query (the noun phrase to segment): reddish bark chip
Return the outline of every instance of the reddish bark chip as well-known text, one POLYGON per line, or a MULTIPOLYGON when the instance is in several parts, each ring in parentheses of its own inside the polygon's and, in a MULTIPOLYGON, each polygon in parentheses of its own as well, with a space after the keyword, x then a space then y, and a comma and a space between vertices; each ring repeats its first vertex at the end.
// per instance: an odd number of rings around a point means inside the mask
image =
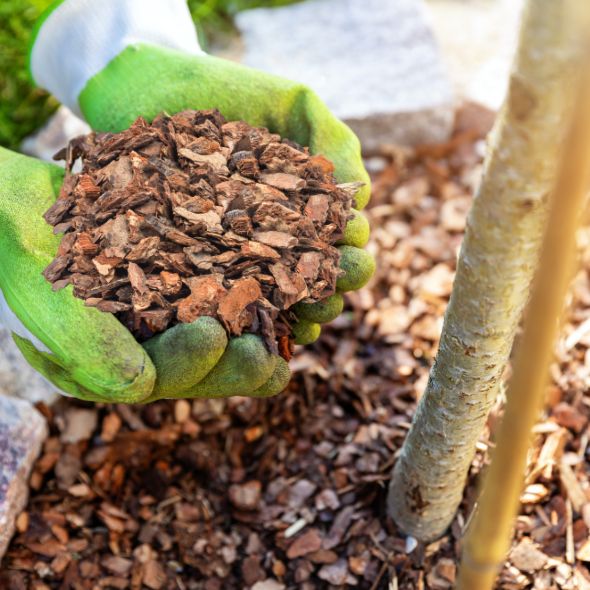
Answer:
POLYGON ((276 250, 262 243, 254 241, 250 241, 241 245, 241 249, 240 252, 242 256, 255 258, 257 257, 278 260, 282 257, 276 250))
POLYGON ((181 278, 179 274, 166 271, 162 271, 160 274, 161 285, 161 290, 164 295, 175 295, 179 293, 182 288, 182 282, 181 278))
POLYGON ((190 323, 202 316, 216 316, 220 298, 227 292, 221 283, 221 278, 217 275, 208 275, 201 277, 193 277, 187 281, 191 290, 191 294, 186 298, 180 301, 178 305, 177 318, 184 323, 190 323))
POLYGON ((264 232, 255 232, 253 237, 256 241, 271 247, 278 248, 291 248, 297 245, 298 241, 296 237, 286 232, 274 231, 268 231, 264 232))
POLYGON ((322 194, 318 194, 316 195, 311 195, 304 210, 306 216, 310 218, 313 222, 323 223, 326 221, 330 204, 328 195, 322 194))
POLYGON ((245 315, 247 306, 254 302, 263 294, 259 283, 253 276, 236 281, 221 301, 218 308, 218 315, 230 333, 240 335, 245 327, 251 320, 250 318, 251 314, 245 315))
POLYGON ((317 528, 312 528, 305 532, 295 539, 295 540, 289 547, 287 551, 287 557, 290 559, 295 559, 319 550, 322 545, 322 537, 317 528))
POLYGON ((295 191, 305 187, 305 180, 294 175, 282 173, 273 173, 271 174, 265 174, 261 177, 263 181, 270 186, 283 191, 295 191))

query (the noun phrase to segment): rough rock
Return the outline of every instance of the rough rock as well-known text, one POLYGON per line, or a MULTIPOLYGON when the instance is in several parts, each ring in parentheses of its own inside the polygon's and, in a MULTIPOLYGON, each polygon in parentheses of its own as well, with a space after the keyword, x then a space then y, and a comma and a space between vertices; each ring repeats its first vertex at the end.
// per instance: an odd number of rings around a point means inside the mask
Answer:
POLYGON ((74 137, 89 133, 90 127, 82 120, 76 116, 66 106, 61 106, 42 128, 35 133, 26 138, 21 145, 21 150, 25 153, 51 162, 53 155, 65 145, 74 137))
POLYGON ((14 532, 16 518, 26 505, 28 497, 28 478, 34 461, 40 452, 42 444, 47 435, 47 427, 44 418, 29 402, 8 397, 0 394, 0 560, 3 555, 14 532))
POLYGON ((381 143, 412 144, 445 140, 451 130, 453 117, 453 97, 437 45, 429 27, 422 3, 418 0, 397 0, 391 3, 380 0, 309 0, 303 3, 280 8, 248 10, 237 15, 237 24, 244 42, 243 63, 308 85, 320 95, 337 116, 346 121, 358 134, 366 150, 371 150, 381 143))
POLYGON ((32 402, 43 401, 50 404, 58 395, 56 389, 28 364, 16 346, 9 330, 0 326, 0 394, 23 398, 32 402))
POLYGON ((493 110, 499 109, 506 94, 511 66, 516 47, 523 0, 471 0, 467 3, 463 0, 427 0, 427 5, 434 34, 443 52, 444 60, 457 95, 468 100, 479 103, 493 110))

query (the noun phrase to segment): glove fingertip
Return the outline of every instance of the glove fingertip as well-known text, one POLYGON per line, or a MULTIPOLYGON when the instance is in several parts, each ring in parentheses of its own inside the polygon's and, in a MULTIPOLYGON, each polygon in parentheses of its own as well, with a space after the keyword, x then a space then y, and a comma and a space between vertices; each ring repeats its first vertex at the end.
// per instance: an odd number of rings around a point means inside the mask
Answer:
POLYGON ((345 228, 343 237, 339 244, 353 246, 359 248, 363 248, 368 243, 370 235, 370 227, 367 218, 360 212, 353 209, 352 212, 354 216, 347 224, 345 228))
POLYGON ((291 374, 288 363, 281 357, 278 357, 277 364, 274 372, 270 379, 263 385, 250 394, 253 397, 272 397, 282 392, 288 385, 291 378, 291 374))
POLYGON ((365 184, 358 191, 355 196, 356 209, 361 210, 365 208, 369 201, 371 196, 371 182, 367 174, 362 180, 365 184))
POLYGON ((319 337, 321 332, 321 328, 320 324, 303 320, 301 320, 292 326, 292 330, 296 345, 297 344, 304 345, 314 343, 319 337))
POLYGON ((344 300, 341 294, 336 293, 322 301, 314 303, 308 303, 300 302, 293 307, 293 310, 300 320, 305 320, 309 322, 320 323, 326 323, 331 321, 340 315, 344 307, 344 300))
POLYGON ((225 351, 215 366, 202 381, 184 392, 183 397, 198 397, 209 398, 214 397, 247 396, 267 382, 273 375, 279 357, 270 353, 260 337, 253 334, 245 334, 239 337, 230 338, 225 351))
POLYGON ((189 324, 178 324, 165 332, 145 342, 143 346, 155 365, 157 378, 154 390, 154 398, 175 397, 201 381, 216 365, 226 349, 228 341, 226 332, 219 322, 210 317, 202 317, 189 324))
POLYGON ((351 246, 344 245, 339 248, 341 253, 340 268, 344 271, 344 275, 338 278, 336 287, 339 292, 345 292, 359 289, 366 285, 374 273, 376 268, 375 258, 367 251, 351 246))

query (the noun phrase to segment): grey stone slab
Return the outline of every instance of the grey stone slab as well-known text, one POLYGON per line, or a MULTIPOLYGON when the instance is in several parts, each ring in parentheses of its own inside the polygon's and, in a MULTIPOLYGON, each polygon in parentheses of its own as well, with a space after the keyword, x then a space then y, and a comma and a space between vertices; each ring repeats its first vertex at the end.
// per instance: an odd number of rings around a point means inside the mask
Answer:
POLYGON ((15 520, 19 513, 25 508, 28 498, 28 480, 34 461, 38 456, 47 434, 47 426, 45 420, 37 410, 27 401, 8 397, 0 394, 0 560, 4 554, 15 529, 15 520))
POLYGON ((382 142, 409 144, 446 140, 452 128, 454 96, 436 42, 427 23, 427 18, 420 0, 310 0, 281 8, 246 10, 237 16, 237 25, 242 35, 244 47, 242 63, 307 84, 319 94, 337 116, 350 123, 367 149, 371 150, 382 142))
POLYGON ((444 59, 457 94, 470 101, 477 102, 493 110, 499 109, 505 97, 513 58, 516 48, 523 0, 432 0, 427 0, 427 5, 434 34, 444 54, 444 59))
POLYGON ((43 401, 48 404, 55 400, 58 395, 55 388, 28 364, 16 346, 9 331, 0 325, 0 395, 3 394, 26 399, 32 402, 43 401))

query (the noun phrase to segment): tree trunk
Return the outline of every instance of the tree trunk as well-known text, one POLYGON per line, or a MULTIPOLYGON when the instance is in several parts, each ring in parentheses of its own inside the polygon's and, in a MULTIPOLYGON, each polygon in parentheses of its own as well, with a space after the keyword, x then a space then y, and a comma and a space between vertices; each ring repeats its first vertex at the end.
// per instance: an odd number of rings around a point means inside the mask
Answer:
POLYGON ((492 132, 483 178, 469 215, 452 294, 446 313, 439 349, 425 392, 419 403, 413 424, 394 469, 388 499, 388 511, 401 530, 421 540, 432 540, 443 534, 451 522, 461 499, 467 473, 490 408, 496 397, 503 372, 508 361, 515 333, 522 315, 537 262, 547 215, 547 201, 556 179, 565 122, 570 111, 574 92, 571 65, 572 45, 567 13, 570 3, 551 0, 529 0, 525 13, 507 99, 492 132))
MULTIPOLYGON (((590 73, 588 69, 590 53, 587 43, 581 43, 580 48, 586 46, 580 60, 581 79, 574 114, 568 126, 571 130, 561 157, 562 166, 557 183, 550 200, 548 225, 544 238, 539 268, 535 277, 533 293, 527 309, 523 335, 520 339, 512 376, 508 385, 507 402, 491 464, 484 478, 483 492, 474 518, 463 541, 462 561, 457 589, 462 590, 491 590, 499 568, 509 548, 514 520, 518 510, 531 440, 531 432, 543 406, 554 342, 559 325, 555 320, 561 312, 576 261, 575 243, 577 230, 590 182, 590 73)), ((581 11, 575 26, 581 26, 583 38, 589 39, 590 7, 587 0, 576 0, 585 12, 581 11)), ((574 39, 579 31, 572 28, 571 35, 574 39)))
POLYGON ((587 75, 569 146, 564 152, 565 164, 556 189, 551 199, 550 216, 538 273, 535 279, 534 291, 527 309, 524 333, 520 343, 507 393, 507 403, 491 465, 486 475, 477 513, 465 538, 458 587, 462 590, 491 590, 498 570, 509 548, 513 524, 518 508, 531 441, 531 431, 538 418, 545 396, 549 365, 551 361, 558 324, 555 320, 559 315, 574 267, 576 230, 587 192, 590 168, 590 88, 587 75))

